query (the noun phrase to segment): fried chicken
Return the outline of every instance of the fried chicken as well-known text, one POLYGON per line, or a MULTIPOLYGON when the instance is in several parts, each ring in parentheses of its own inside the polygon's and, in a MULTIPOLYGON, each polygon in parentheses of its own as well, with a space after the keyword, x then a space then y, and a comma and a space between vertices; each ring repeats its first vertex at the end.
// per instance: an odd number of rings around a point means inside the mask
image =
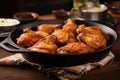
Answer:
POLYGON ((23 28, 23 32, 16 40, 18 45, 19 45, 26 48, 31 46, 35 44, 41 37, 35 33, 35 32, 30 29, 26 29, 28 28, 24 29, 23 28))
POLYGON ((98 49, 105 48, 106 46, 107 40, 106 36, 107 37, 106 35, 108 35, 104 33, 99 27, 93 26, 87 26, 83 24, 79 26, 80 27, 76 29, 78 30, 76 30, 78 34, 77 37, 77 39, 80 43, 81 41, 85 43, 89 46, 97 50, 98 49))
POLYGON ((57 46, 55 43, 55 38, 54 37, 50 35, 51 36, 48 36, 44 38, 42 38, 36 43, 31 47, 27 48, 34 51, 42 52, 49 53, 53 54, 56 53, 58 47, 57 46))
POLYGON ((90 34, 103 35, 107 41, 108 39, 109 41, 110 35, 107 34, 102 31, 99 27, 95 26, 86 26, 85 24, 81 24, 81 26, 80 24, 76 30, 77 34, 82 33, 86 34, 90 34))
POLYGON ((97 50, 97 49, 101 49, 106 47, 106 38, 105 40, 104 36, 95 34, 82 34, 82 33, 78 35, 77 38, 81 41, 85 43, 89 46, 97 50))
POLYGON ((49 35, 47 32, 39 31, 35 31, 36 35, 37 35, 43 38, 49 35))
POLYGON ((84 24, 80 24, 82 25, 79 25, 77 29, 76 28, 76 32, 79 34, 80 33, 88 34, 92 34, 103 35, 103 32, 99 27, 95 26, 87 26, 84 24))
POLYGON ((53 35, 56 37, 59 44, 66 44, 71 42, 75 42, 76 41, 75 37, 73 33, 65 30, 60 29, 56 29, 52 34, 53 35))
POLYGON ((46 33, 50 34, 56 29, 61 28, 61 24, 42 24, 38 26, 38 31, 46 32, 46 33))
POLYGON ((82 43, 76 42, 72 42, 74 43, 69 43, 66 45, 57 49, 57 52, 61 54, 67 54, 72 53, 73 54, 77 53, 80 54, 88 52, 94 51, 94 49, 81 42, 82 43))
POLYGON ((73 20, 69 18, 68 20, 67 18, 67 20, 63 26, 63 28, 61 29, 68 31, 72 32, 72 33, 76 34, 76 29, 78 28, 77 25, 74 21, 75 20, 73 20))
POLYGON ((65 23, 64 25, 62 24, 41 24, 38 26, 36 31, 34 31, 30 29, 23 29, 23 33, 15 40, 17 40, 17 44, 21 46, 29 49, 35 51, 47 53, 53 54, 57 53, 58 54, 66 54, 70 53, 72 54, 77 53, 81 54, 85 53, 90 52, 104 48, 107 46, 107 42, 110 38, 110 35, 107 34, 102 31, 103 30, 96 26, 88 26, 84 24, 77 25, 73 20, 69 18, 65 23))

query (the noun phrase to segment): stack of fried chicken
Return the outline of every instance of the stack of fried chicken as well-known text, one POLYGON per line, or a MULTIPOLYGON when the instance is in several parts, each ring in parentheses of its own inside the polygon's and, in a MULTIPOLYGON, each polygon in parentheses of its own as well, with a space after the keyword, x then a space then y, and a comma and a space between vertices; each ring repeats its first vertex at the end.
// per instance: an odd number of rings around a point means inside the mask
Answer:
POLYGON ((95 51, 106 47, 107 46, 107 42, 109 39, 109 35, 103 32, 99 27, 95 26, 88 26, 85 24, 79 24, 79 25, 75 23, 75 21, 70 18, 66 20, 64 24, 41 24, 37 26, 37 30, 35 31, 31 29, 27 28, 23 29, 23 33, 15 40, 17 40, 17 44, 25 48, 35 51, 47 53, 54 54, 77 54, 75 53, 83 54, 89 52, 95 51))

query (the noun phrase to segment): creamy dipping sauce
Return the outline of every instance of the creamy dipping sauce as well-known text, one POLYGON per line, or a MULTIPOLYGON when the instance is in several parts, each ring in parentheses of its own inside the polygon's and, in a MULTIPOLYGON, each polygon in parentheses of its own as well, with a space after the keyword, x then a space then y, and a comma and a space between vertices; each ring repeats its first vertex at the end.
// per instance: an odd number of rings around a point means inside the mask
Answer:
POLYGON ((103 5, 104 4, 101 4, 97 5, 89 5, 81 7, 81 10, 84 12, 102 12, 108 9, 107 6, 103 5))
POLYGON ((108 8, 104 7, 91 7, 93 8, 88 8, 84 10, 87 12, 102 12, 106 10, 108 8))
POLYGON ((0 18, 0 27, 8 26, 12 26, 17 25, 20 23, 18 20, 14 19, 12 19, 0 18))

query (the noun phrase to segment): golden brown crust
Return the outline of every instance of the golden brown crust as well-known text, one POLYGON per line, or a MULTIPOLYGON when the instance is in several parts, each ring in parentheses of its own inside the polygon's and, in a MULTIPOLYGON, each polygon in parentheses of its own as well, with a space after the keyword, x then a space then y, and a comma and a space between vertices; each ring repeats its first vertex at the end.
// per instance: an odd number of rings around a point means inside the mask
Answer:
POLYGON ((79 54, 84 53, 90 52, 95 50, 94 49, 81 42, 82 43, 76 42, 72 42, 74 43, 68 43, 68 44, 57 49, 57 52, 61 54, 72 53, 72 54, 77 53, 81 53, 79 54))

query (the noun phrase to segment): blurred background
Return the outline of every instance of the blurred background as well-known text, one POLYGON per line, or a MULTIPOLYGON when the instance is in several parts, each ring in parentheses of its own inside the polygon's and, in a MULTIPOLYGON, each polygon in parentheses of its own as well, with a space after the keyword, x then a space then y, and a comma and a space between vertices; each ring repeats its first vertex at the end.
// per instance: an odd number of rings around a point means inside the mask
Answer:
MULTIPOLYGON (((52 10, 60 9, 64 9, 68 11, 71 10, 72 6, 73 8, 73 0, 1 0, 0 5, 1 6, 0 9, 0 17, 5 17, 3 18, 8 17, 13 17, 13 14, 20 11, 33 11, 39 13, 41 15, 46 14, 50 14, 52 10)), ((100 3, 104 3, 110 1, 114 1, 112 0, 100 0, 100 3)))

